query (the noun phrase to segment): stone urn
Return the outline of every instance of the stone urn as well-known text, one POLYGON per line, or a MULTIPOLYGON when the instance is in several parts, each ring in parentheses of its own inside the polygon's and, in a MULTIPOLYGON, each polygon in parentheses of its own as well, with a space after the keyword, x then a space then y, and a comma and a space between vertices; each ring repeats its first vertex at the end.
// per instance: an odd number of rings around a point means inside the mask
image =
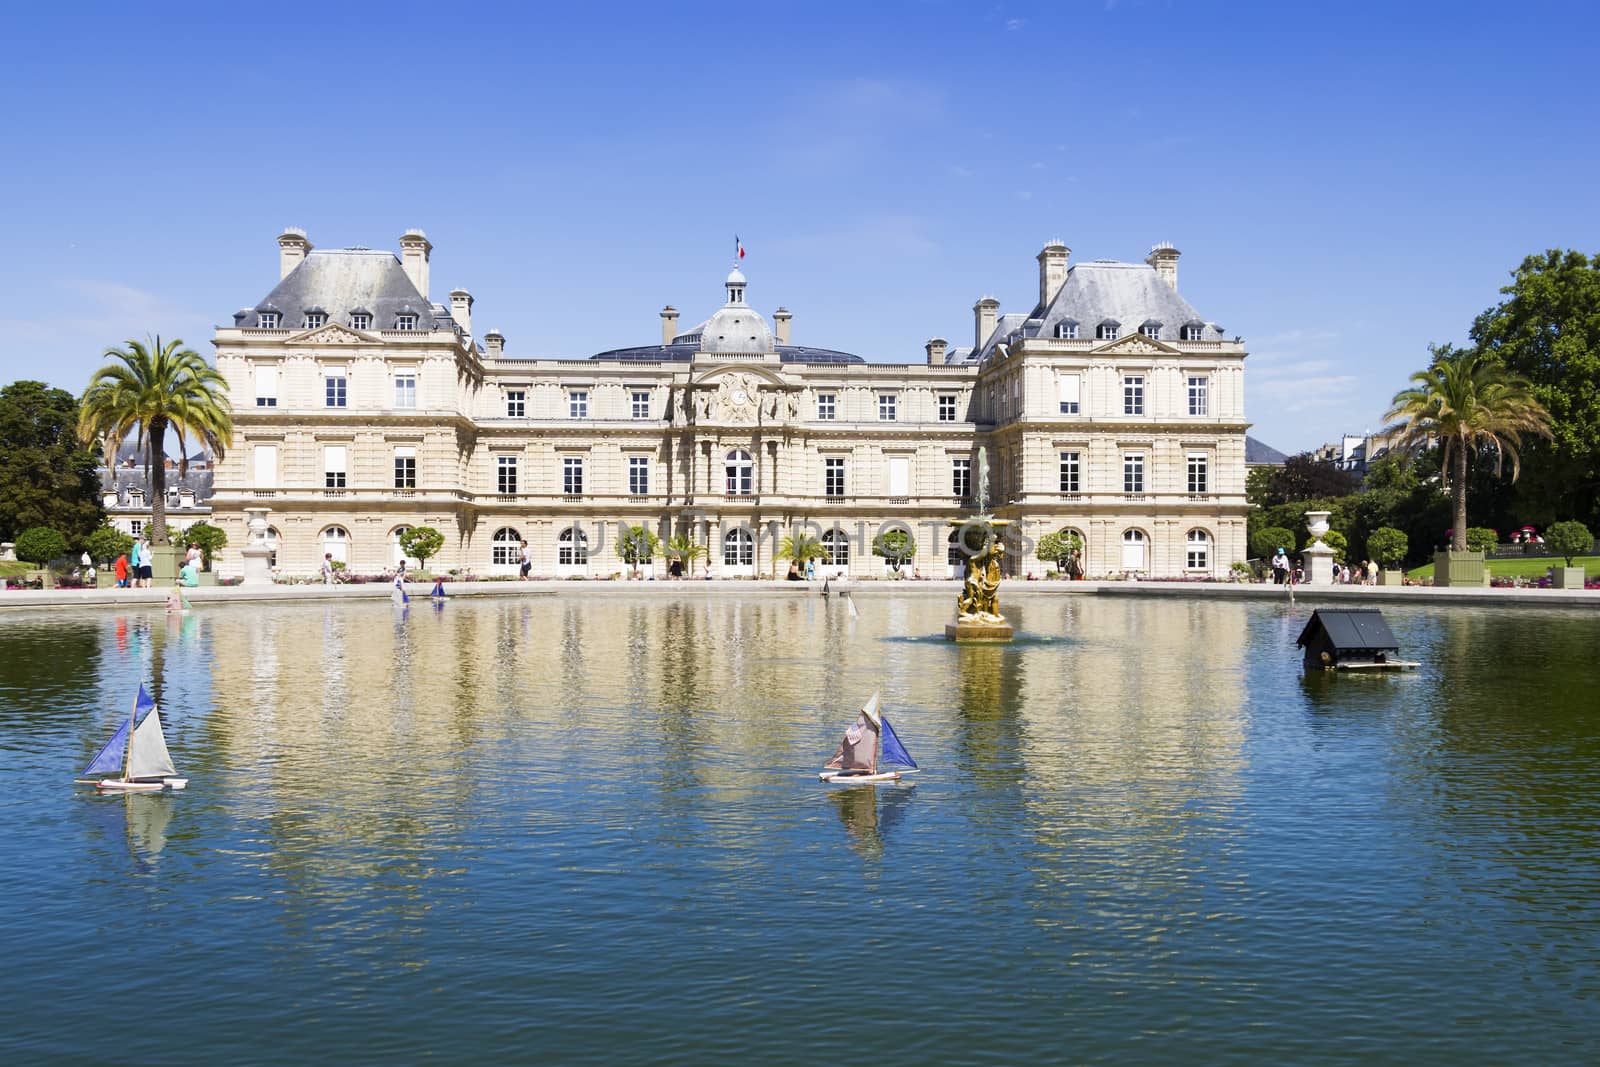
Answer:
POLYGON ((241 552, 243 562, 241 584, 247 586, 268 585, 272 584, 270 561, 272 550, 266 539, 268 528, 266 517, 271 509, 260 507, 244 508, 247 517, 248 542, 241 552))
POLYGON ((1308 531, 1315 540, 1302 553, 1305 562, 1306 584, 1316 586, 1333 585, 1333 550, 1323 542, 1322 538, 1329 530, 1329 511, 1307 511, 1305 517, 1308 531))

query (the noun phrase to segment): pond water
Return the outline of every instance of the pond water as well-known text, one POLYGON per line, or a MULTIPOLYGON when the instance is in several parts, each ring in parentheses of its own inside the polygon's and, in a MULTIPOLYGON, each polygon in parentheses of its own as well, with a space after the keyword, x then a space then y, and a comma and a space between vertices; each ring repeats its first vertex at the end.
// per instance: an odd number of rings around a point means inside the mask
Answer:
POLYGON ((277 1062, 806 1063, 842 1057, 981 1064, 1041 1062, 1594 1062, 1600 1041, 1600 619, 1534 611, 1383 609, 1417 671, 1403 676, 1303 675, 1294 641, 1310 611, 1194 598, 1012 597, 1005 607, 1025 639, 1010 647, 953 647, 939 638, 951 608, 944 598, 861 596, 856 620, 838 600, 572 596, 414 605, 406 615, 383 603, 203 607, 188 616, 64 612, 0 617, 0 758, 7 794, 0 905, 12 965, 0 973, 0 1055, 13 1064, 76 1060, 277 1062), (141 680, 155 688, 185 793, 106 798, 70 783, 124 715, 141 680), (873 689, 922 771, 911 785, 827 788, 814 775, 873 689))

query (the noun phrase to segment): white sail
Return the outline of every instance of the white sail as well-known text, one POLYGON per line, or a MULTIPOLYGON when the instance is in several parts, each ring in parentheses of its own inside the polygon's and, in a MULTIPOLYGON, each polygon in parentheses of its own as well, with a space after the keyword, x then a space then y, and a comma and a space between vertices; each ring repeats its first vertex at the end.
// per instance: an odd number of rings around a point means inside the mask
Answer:
POLYGON ((160 778, 177 775, 165 742, 157 709, 153 708, 135 730, 131 742, 127 772, 127 777, 131 779, 160 778))

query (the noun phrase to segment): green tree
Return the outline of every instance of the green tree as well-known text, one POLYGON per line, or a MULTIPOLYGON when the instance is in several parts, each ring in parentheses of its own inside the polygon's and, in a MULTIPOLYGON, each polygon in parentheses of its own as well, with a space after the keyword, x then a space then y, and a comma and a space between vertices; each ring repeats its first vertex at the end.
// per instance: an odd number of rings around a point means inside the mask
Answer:
POLYGON ((1572 567, 1574 557, 1588 554, 1594 547, 1595 539, 1588 527, 1580 521, 1564 521, 1553 524, 1545 531, 1545 543, 1549 548, 1563 556, 1568 567, 1572 567))
POLYGON ((1344 534, 1336 530, 1330 529, 1322 538, 1323 542, 1335 552, 1334 559, 1340 561, 1348 561, 1348 540, 1344 534))
POLYGON ((1391 527, 1381 527, 1373 532, 1366 541, 1368 555, 1386 569, 1395 569, 1404 559, 1408 550, 1408 539, 1404 531, 1391 527))
POLYGON ((1359 482, 1357 476, 1338 467, 1329 459, 1317 459, 1308 452, 1288 457, 1282 467, 1275 468, 1267 483, 1262 503, 1268 505, 1349 495, 1357 490, 1359 482))
POLYGON ((798 531, 781 539, 775 558, 782 560, 792 560, 802 566, 813 560, 821 561, 827 557, 827 550, 818 539, 807 534, 798 531))
POLYGON ((1074 554, 1079 554, 1080 561, 1083 545, 1080 537, 1069 529, 1064 528, 1059 531, 1047 533, 1040 538, 1035 552, 1036 558, 1055 567, 1059 571, 1063 570, 1074 554))
POLYGON ((152 515, 149 533, 153 544, 168 544, 166 521, 166 434, 173 431, 180 449, 179 476, 187 474, 189 440, 201 442, 219 460, 232 442, 232 417, 223 376, 178 339, 164 345, 158 336, 145 343, 129 340, 123 348, 109 348, 104 356, 119 362, 95 372, 84 395, 78 425, 79 438, 87 445, 99 443, 111 467, 121 442, 133 435, 143 452, 151 486, 152 515))
POLYGON ((227 539, 225 531, 219 527, 200 520, 182 531, 181 539, 184 544, 192 543, 198 546, 202 554, 203 569, 210 571, 215 555, 226 547, 227 539))
POLYGON ((689 535, 680 534, 670 537, 663 550, 664 555, 668 560, 675 559, 682 561, 689 576, 693 575, 694 561, 705 556, 707 552, 706 547, 696 543, 689 535))
POLYGON ((1280 547, 1291 554, 1295 549, 1297 543, 1293 534, 1288 528, 1269 526, 1257 530, 1250 536, 1249 543, 1252 557, 1269 560, 1280 547))
POLYGON ((116 557, 130 551, 133 540, 131 536, 107 524, 94 531, 85 541, 85 549, 93 559, 109 565, 116 557))
POLYGON ((1499 541, 1497 532, 1493 529, 1485 527, 1471 527, 1466 532, 1466 542, 1468 550, 1487 553, 1496 547, 1499 541))
POLYGON ((915 539, 911 531, 902 525, 891 524, 880 530, 873 540, 871 548, 872 554, 884 558, 896 574, 914 558, 916 549, 915 539))
POLYGON ((1385 417, 1398 435, 1397 447, 1423 448, 1437 438, 1442 447, 1441 465, 1451 491, 1454 517, 1452 547, 1457 551, 1466 551, 1467 511, 1467 476, 1471 460, 1481 444, 1495 451, 1497 473, 1507 455, 1512 459, 1512 481, 1520 473, 1520 448, 1523 435, 1548 436, 1549 417, 1526 381, 1476 351, 1434 347, 1432 366, 1411 376, 1412 387, 1397 393, 1385 417))
POLYGON ((41 566, 66 554, 67 550, 67 541, 59 531, 46 527, 32 527, 21 532, 15 540, 14 549, 17 558, 41 566))
POLYGON ((1515 493, 1504 510, 1521 521, 1546 525, 1562 514, 1600 523, 1600 256, 1590 257, 1576 251, 1552 250, 1525 258, 1501 292, 1505 299, 1477 316, 1469 334, 1478 349, 1531 383, 1534 396, 1550 414, 1550 438, 1531 441, 1523 457, 1524 477, 1510 492, 1515 493))
POLYGON ((1247 502, 1256 507, 1261 507, 1275 501, 1270 500, 1272 479, 1276 471, 1275 467, 1267 465, 1259 465, 1248 469, 1246 480, 1246 494, 1247 502))
POLYGON ((42 525, 61 530, 73 544, 78 543, 104 522, 94 451, 81 446, 76 431, 80 411, 75 397, 63 390, 51 388, 39 381, 22 380, 0 388, 0 540, 12 540, 21 530, 42 525))
POLYGON ((621 525, 615 544, 616 551, 620 559, 631 567, 636 575, 640 564, 649 564, 660 549, 660 537, 643 525, 621 525))
POLYGON ((444 536, 437 529, 427 526, 411 527, 399 536, 398 542, 402 551, 408 557, 419 560, 419 568, 426 569, 427 560, 437 555, 444 545, 444 536))

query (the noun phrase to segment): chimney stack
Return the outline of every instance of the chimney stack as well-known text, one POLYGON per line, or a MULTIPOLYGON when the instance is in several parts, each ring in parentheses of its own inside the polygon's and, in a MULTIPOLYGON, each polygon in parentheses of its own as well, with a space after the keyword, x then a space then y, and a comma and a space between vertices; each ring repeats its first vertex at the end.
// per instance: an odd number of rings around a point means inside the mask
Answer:
POLYGON ((498 359, 502 357, 504 349, 505 337, 497 330, 490 329, 484 336, 486 352, 489 358, 498 359))
POLYGON ((1047 308, 1059 292, 1066 278, 1070 254, 1070 250, 1061 240, 1052 240, 1046 244, 1037 257, 1039 265, 1039 303, 1042 308, 1047 308))
POLYGON ((677 333, 678 312, 673 306, 667 305, 660 311, 662 338, 661 342, 663 346, 671 344, 677 333))
POLYGON ((776 343, 782 345, 790 345, 792 315, 786 308, 780 307, 775 312, 773 316, 776 343))
POLYGON ((458 288, 450 291, 451 309, 451 316, 466 336, 472 336, 471 321, 471 308, 474 301, 471 295, 467 290, 458 288))
POLYGON ((408 229, 400 239, 402 265, 407 275, 425 300, 429 299, 429 258, 432 246, 421 229, 408 229))
POLYGON ((925 348, 928 365, 945 365, 949 342, 942 338, 933 338, 926 342, 925 348))
POLYGON ((995 331, 999 301, 991 296, 984 296, 974 305, 975 321, 975 330, 974 351, 981 349, 986 341, 995 331))
POLYGON ((313 247, 307 238, 305 230, 298 227, 287 227, 277 239, 280 249, 280 280, 285 277, 304 260, 313 247))
POLYGON ((1146 263, 1154 268, 1160 277, 1175 290, 1177 289, 1177 269, 1180 252, 1168 242, 1161 242, 1153 247, 1146 259, 1146 263))

